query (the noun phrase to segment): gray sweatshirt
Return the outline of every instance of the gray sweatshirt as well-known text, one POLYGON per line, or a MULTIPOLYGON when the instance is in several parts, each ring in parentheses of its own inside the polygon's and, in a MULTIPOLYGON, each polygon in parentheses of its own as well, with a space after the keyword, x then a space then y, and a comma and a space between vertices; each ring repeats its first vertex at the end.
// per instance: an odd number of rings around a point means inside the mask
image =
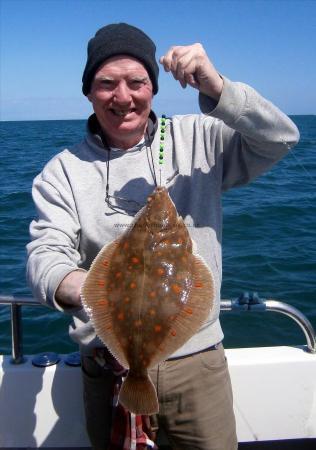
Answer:
MULTIPOLYGON (((212 99, 200 94, 199 101, 202 115, 176 115, 166 121, 165 159, 161 172, 162 184, 166 185, 179 213, 183 218, 196 245, 196 252, 203 257, 213 274, 216 291, 215 305, 199 332, 172 356, 179 356, 195 352, 222 341, 223 335, 219 320, 222 262, 221 249, 222 227, 221 193, 229 188, 244 185, 268 169, 288 152, 299 139, 298 130, 291 120, 272 104, 263 98, 252 88, 242 83, 232 82, 224 77, 224 88, 219 102, 215 105, 212 99)), ((115 148, 110 152, 109 171, 109 194, 115 197, 110 201, 122 208, 115 211, 105 203, 107 176, 107 153, 99 136, 88 128, 87 135, 83 142, 56 155, 35 179, 33 186, 33 197, 39 217, 30 224, 31 241, 28 245, 27 277, 35 297, 45 304, 61 310, 54 297, 56 289, 65 276, 73 270, 88 270, 98 251, 125 231, 133 219, 132 206, 139 208, 145 204, 147 196, 154 190, 154 177, 160 179, 158 162, 159 144, 159 128, 151 144, 145 141, 125 152, 115 148), (150 155, 150 144, 153 154, 153 164, 150 155)), ((101 345, 83 308, 73 308, 67 310, 74 318, 70 334, 84 353, 89 354, 93 348, 101 345)))

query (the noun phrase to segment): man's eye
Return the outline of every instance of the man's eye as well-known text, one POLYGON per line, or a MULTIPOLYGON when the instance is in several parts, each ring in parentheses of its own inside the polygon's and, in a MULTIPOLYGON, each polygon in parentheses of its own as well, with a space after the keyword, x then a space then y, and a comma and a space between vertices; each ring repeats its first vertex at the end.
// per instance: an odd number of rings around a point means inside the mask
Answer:
POLYGON ((106 89, 110 89, 114 87, 115 84, 113 80, 101 80, 101 83, 100 83, 102 87, 106 89))
POLYGON ((136 89, 142 86, 146 83, 145 80, 141 80, 135 79, 136 80, 131 80, 130 82, 130 86, 134 89, 136 89))

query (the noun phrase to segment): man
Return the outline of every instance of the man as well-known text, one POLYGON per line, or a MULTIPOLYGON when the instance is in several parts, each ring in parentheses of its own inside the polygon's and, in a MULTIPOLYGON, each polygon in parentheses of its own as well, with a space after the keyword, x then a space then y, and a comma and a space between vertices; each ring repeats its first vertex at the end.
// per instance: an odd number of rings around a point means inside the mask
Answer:
POLYGON ((82 353, 87 427, 94 449, 108 449, 111 436, 111 397, 115 373, 100 367, 95 350, 103 347, 81 305, 80 290, 92 261, 103 245, 114 240, 131 222, 154 188, 161 167, 162 184, 166 185, 197 246, 197 252, 203 257, 213 273, 216 291, 216 303, 207 321, 196 335, 166 361, 149 372, 157 388, 160 407, 159 416, 151 418, 153 425, 164 428, 174 449, 188 450, 237 449, 237 444, 230 381, 222 343, 223 334, 218 320, 221 276, 221 192, 248 182, 269 168, 284 155, 298 141, 298 131, 289 118, 247 85, 233 82, 219 75, 200 44, 172 47, 159 61, 183 87, 190 86, 198 90, 201 115, 176 116, 167 120, 164 143, 164 165, 158 166, 160 137, 158 120, 151 110, 152 97, 158 92, 158 66, 155 59, 155 45, 142 31, 127 24, 114 24, 101 28, 89 42, 87 61, 83 76, 83 92, 92 104, 95 113, 89 118, 87 136, 83 142, 53 158, 34 181, 33 194, 39 218, 31 223, 32 242, 28 246, 28 278, 34 293, 42 302, 73 315, 74 319, 71 335, 79 344, 82 353))

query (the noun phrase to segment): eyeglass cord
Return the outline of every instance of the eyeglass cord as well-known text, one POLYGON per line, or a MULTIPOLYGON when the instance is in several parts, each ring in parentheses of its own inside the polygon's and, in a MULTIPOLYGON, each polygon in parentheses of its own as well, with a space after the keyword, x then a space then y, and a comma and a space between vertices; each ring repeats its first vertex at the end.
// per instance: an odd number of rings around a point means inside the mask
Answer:
MULTIPOLYGON (((161 166, 164 162, 164 150, 165 140, 166 120, 166 116, 163 114, 160 121, 160 134, 159 153, 159 157, 158 161, 159 165, 159 186, 161 186, 162 174, 161 166)), ((109 187, 110 157, 111 149, 103 132, 101 131, 100 135, 104 147, 107 151, 107 159, 106 163, 107 169, 106 192, 106 199, 110 198, 109 197, 109 187)), ((153 155, 152 147, 148 131, 148 128, 146 132, 149 145, 150 154, 151 162, 151 168, 155 186, 157 187, 158 185, 153 155)), ((146 149, 148 153, 148 147, 146 144, 146 149)))

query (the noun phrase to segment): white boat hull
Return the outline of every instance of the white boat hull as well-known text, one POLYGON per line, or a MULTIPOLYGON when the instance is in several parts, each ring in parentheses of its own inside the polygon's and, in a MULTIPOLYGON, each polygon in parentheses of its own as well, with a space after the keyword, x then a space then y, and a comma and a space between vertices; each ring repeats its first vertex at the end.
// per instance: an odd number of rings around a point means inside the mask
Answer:
MULTIPOLYGON (((247 442, 291 439, 316 438, 316 355, 304 351, 303 347, 269 347, 264 348, 247 348, 226 350, 233 388, 238 438, 239 442, 247 442)), ((89 447, 89 442, 85 431, 80 368, 67 366, 63 359, 56 365, 41 369, 32 365, 32 356, 28 356, 26 362, 20 365, 11 364, 9 356, 0 356, 0 448, 80 448, 89 447)))

